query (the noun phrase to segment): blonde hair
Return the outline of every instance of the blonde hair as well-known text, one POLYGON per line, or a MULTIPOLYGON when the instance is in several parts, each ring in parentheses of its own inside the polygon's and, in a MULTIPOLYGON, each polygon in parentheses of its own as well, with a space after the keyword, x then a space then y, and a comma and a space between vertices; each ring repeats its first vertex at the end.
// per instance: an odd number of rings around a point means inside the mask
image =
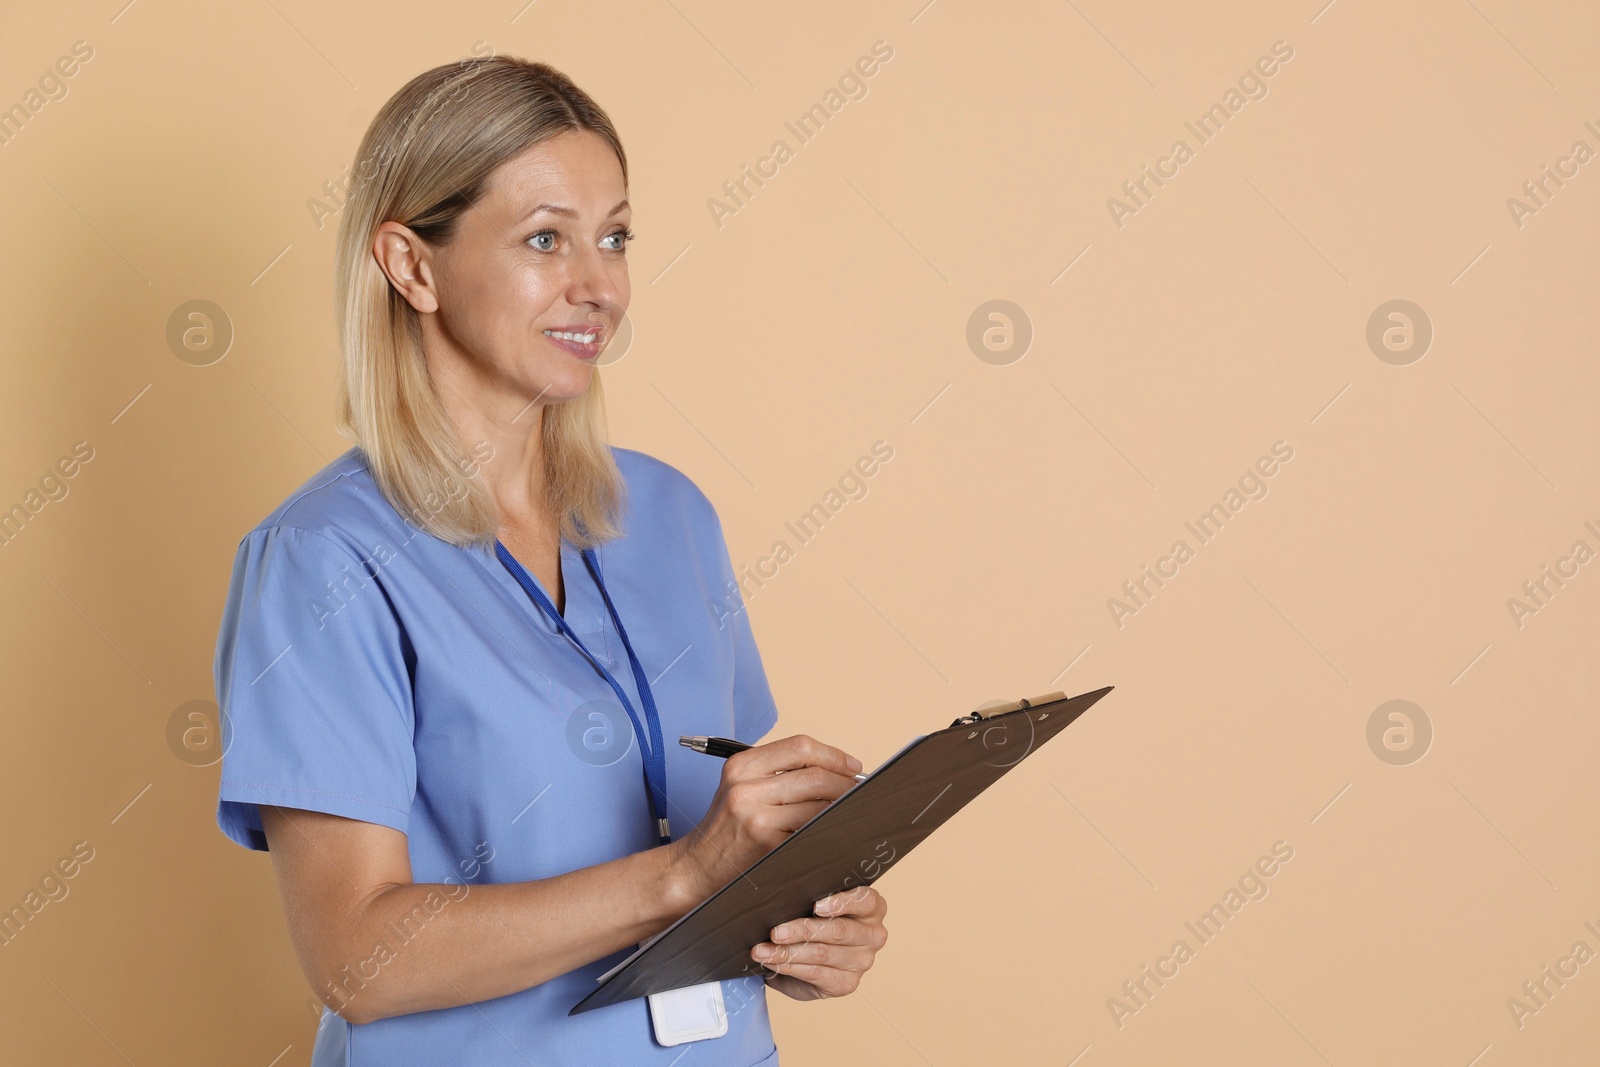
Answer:
MULTIPOLYGON (((607 113, 566 76, 548 65, 497 54, 438 66, 415 77, 384 104, 364 135, 351 176, 353 190, 341 213, 336 254, 336 309, 343 359, 338 399, 338 430, 362 449, 379 489, 405 518, 442 540, 461 546, 492 542, 499 523, 495 501, 477 471, 478 445, 469 454, 431 384, 423 353, 419 315, 391 285, 370 251, 379 224, 398 221, 432 244, 448 243, 459 217, 482 196, 492 171, 535 144, 569 130, 592 131, 605 139, 617 155, 626 189, 627 158, 607 113)), ((599 371, 582 397, 544 406, 541 429, 547 504, 560 522, 561 536, 583 548, 617 537, 626 490, 608 445, 599 371)))

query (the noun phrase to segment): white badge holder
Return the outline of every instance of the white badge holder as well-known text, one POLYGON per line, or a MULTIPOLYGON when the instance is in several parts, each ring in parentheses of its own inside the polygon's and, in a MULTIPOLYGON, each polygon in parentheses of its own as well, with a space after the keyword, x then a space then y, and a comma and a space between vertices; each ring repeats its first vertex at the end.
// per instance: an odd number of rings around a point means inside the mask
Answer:
POLYGON ((650 994, 647 996, 656 1041, 664 1047, 723 1036, 728 1032, 729 1025, 721 983, 717 981, 650 994))

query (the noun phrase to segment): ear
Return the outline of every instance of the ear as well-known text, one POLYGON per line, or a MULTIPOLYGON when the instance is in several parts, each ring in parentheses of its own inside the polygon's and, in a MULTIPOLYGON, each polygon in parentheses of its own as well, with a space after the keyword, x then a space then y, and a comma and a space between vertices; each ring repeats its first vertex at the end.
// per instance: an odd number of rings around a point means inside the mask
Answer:
POLYGON ((395 290, 419 313, 433 313, 439 309, 440 301, 430 257, 431 250, 415 232, 397 222, 387 221, 379 226, 374 237, 372 251, 374 258, 395 290))

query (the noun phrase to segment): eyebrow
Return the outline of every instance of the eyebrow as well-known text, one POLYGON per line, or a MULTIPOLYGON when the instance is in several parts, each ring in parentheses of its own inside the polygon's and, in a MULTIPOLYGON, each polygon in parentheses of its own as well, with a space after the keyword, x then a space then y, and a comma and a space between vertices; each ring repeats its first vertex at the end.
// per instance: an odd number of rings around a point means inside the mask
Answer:
MULTIPOLYGON (((523 218, 524 220, 542 212, 554 214, 574 219, 578 218, 578 213, 574 210, 565 206, 547 203, 541 203, 526 214, 523 218)), ((612 208, 605 217, 609 218, 619 213, 630 206, 629 201, 625 198, 612 208)))

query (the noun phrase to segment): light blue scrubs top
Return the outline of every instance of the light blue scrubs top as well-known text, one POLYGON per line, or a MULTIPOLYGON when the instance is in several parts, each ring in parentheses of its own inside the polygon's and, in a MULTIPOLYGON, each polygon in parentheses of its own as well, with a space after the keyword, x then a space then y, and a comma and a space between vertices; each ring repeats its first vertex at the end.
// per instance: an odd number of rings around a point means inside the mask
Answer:
MULTIPOLYGON (((220 629, 214 675, 225 728, 217 823, 239 845, 266 850, 257 804, 309 809, 393 827, 406 834, 414 882, 446 884, 424 911, 374 934, 379 940, 339 983, 352 1004, 426 931, 426 923, 480 884, 539 880, 657 846, 639 743, 613 690, 486 548, 458 548, 406 523, 380 492, 359 449, 352 448, 306 482, 240 541, 220 629)), ((708 498, 678 469, 640 452, 612 449, 628 490, 621 537, 596 549, 602 578, 653 689, 662 722, 673 837, 688 834, 709 809, 724 762, 676 744, 680 734, 722 735, 755 744, 776 722, 776 709, 738 589, 719 520, 708 498)), ((596 978, 633 951, 631 946, 532 988, 488 1001, 351 1025, 325 1007, 313 1051, 313 1067, 641 1065, 778 1065, 760 976, 722 981, 730 1028, 725 1036, 670 1048, 655 1043, 645 998, 570 1016, 568 1010, 596 987, 596 978)), ((563 617, 642 709, 625 650, 580 552, 562 540, 563 617)))

